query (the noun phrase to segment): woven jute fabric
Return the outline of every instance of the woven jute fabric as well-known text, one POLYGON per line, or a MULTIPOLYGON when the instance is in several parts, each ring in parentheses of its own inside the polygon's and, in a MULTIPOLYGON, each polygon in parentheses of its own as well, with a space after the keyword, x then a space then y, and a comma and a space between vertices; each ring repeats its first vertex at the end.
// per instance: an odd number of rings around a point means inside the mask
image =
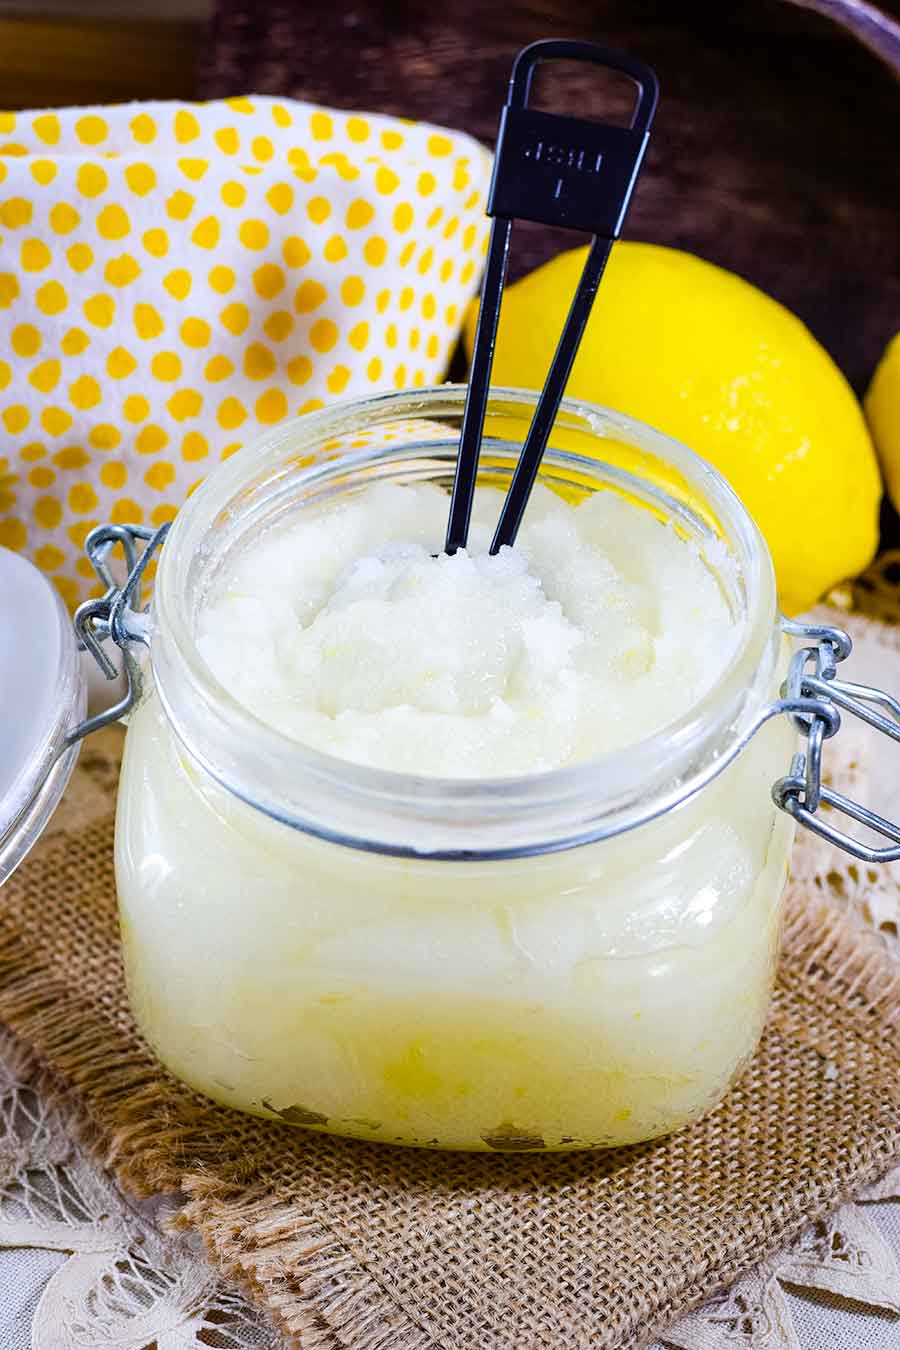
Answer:
MULTIPOLYGON (((759 1051, 727 1098, 702 1121, 664 1140, 620 1150, 551 1156, 444 1154, 351 1142, 240 1116, 189 1091, 161 1069, 138 1034, 129 1012, 119 955, 112 856, 114 795, 120 734, 112 731, 87 743, 67 796, 40 845, 0 894, 0 1015, 38 1054, 70 1123, 130 1193, 181 1192, 180 1224, 202 1235, 212 1260, 267 1308, 275 1323, 307 1350, 566 1350, 635 1346, 658 1335, 678 1316, 878 1177, 900 1157, 900 968, 873 929, 809 855, 789 891, 783 950, 771 1015, 759 1051)), ((863 888, 867 872, 850 866, 863 888)))

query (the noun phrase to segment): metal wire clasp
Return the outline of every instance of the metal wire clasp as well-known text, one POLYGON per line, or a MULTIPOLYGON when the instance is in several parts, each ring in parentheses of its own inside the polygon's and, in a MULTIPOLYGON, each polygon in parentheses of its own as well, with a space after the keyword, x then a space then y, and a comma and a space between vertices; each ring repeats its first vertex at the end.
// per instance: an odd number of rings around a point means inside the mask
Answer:
POLYGON ((837 667, 852 651, 852 640, 846 632, 836 627, 809 625, 783 620, 784 632, 807 643, 794 654, 783 693, 783 706, 806 739, 806 746, 793 757, 789 774, 775 782, 772 795, 777 805, 801 824, 858 859, 875 864, 900 860, 900 827, 822 783, 822 754, 824 742, 839 731, 842 712, 852 714, 900 743, 900 700, 872 686, 845 682, 837 678, 837 667), (818 814, 822 805, 832 808, 894 842, 892 846, 871 847, 840 830, 818 814))
POLYGON ((148 615, 139 607, 141 582, 148 564, 163 542, 171 525, 168 521, 156 530, 137 525, 102 524, 93 529, 86 538, 84 549, 105 591, 102 597, 86 601, 76 611, 73 622, 80 649, 90 651, 106 678, 115 680, 119 672, 102 645, 109 637, 121 649, 127 685, 125 693, 117 703, 97 714, 82 721, 69 731, 61 748, 61 752, 100 728, 120 718, 131 709, 141 693, 141 671, 131 647, 137 642, 149 647, 148 615), (127 576, 123 584, 117 583, 110 565, 111 554, 118 543, 124 552, 127 576), (145 546, 139 555, 136 545, 144 540, 145 546))

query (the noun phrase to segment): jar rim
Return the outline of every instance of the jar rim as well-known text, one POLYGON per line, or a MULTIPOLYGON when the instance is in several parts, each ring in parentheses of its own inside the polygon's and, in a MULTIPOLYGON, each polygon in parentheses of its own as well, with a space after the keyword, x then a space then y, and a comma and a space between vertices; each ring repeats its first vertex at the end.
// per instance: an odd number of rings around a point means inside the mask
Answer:
MULTIPOLYGON (((733 655, 706 693, 680 717, 633 745, 550 770, 497 778, 439 778, 368 766, 335 756, 290 738, 264 722, 220 684, 201 655, 192 628, 188 597, 196 594, 196 566, 211 566, 209 538, 213 528, 232 528, 245 510, 257 509, 253 488, 286 459, 381 419, 457 416, 462 410, 466 386, 444 385, 341 401, 292 421, 250 442, 210 475, 181 508, 162 552, 153 597, 151 659, 156 688, 167 717, 186 751, 228 792, 283 823, 333 843, 391 855, 459 859, 521 857, 573 847, 624 832, 667 811, 698 790, 735 755, 771 689, 779 642, 774 574, 768 548, 745 507, 718 471, 682 444, 629 416, 581 400, 565 399, 559 412, 602 440, 619 438, 673 466, 712 508, 735 553, 746 598, 745 620, 733 655)), ((400 455, 397 446, 345 456, 329 466, 309 454, 310 464, 294 471, 293 487, 400 455)), ((490 406, 532 409, 538 399, 535 391, 493 387, 490 406)), ((595 478, 604 465, 599 459, 550 448, 546 462, 576 462, 595 478)))

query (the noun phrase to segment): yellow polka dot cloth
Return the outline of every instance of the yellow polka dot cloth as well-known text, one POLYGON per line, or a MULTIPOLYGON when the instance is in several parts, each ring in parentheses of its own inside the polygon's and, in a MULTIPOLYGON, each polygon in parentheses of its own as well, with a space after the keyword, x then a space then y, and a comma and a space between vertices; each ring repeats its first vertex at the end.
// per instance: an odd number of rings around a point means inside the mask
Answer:
POLYGON ((345 114, 292 101, 253 96, 199 105, 163 103, 0 115, 0 420, 0 544, 28 553, 53 579, 70 607, 97 591, 82 547, 87 531, 100 521, 162 524, 213 465, 272 424, 341 396, 436 382, 443 377, 468 302, 477 286, 488 229, 483 212, 491 165, 489 153, 465 135, 376 115, 345 114))

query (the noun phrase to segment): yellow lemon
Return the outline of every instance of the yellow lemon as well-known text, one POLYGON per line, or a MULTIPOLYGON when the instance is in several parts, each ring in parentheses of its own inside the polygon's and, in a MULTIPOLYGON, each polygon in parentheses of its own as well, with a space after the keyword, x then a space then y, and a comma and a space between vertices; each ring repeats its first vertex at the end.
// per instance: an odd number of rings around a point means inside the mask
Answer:
POLYGON ((889 344, 876 370, 865 399, 865 411, 881 463, 889 495, 895 507, 900 511, 900 333, 889 344))
MULTIPOLYGON (((881 483, 874 449, 859 404, 841 372, 799 319, 771 298, 737 276, 686 253, 653 245, 621 242, 615 245, 567 387, 567 394, 622 410, 683 442, 722 471, 758 523, 773 555, 783 610, 794 614, 808 607, 836 583, 863 570, 876 551, 881 483)), ((508 288, 505 294, 492 377, 495 384, 537 388, 542 386, 587 250, 565 252, 508 288)), ((900 417, 893 416, 895 483, 900 487, 900 417)), ((900 384, 900 350, 895 342, 892 360, 895 405, 900 384)), ((478 307, 467 313, 466 340, 471 352, 478 307)))

